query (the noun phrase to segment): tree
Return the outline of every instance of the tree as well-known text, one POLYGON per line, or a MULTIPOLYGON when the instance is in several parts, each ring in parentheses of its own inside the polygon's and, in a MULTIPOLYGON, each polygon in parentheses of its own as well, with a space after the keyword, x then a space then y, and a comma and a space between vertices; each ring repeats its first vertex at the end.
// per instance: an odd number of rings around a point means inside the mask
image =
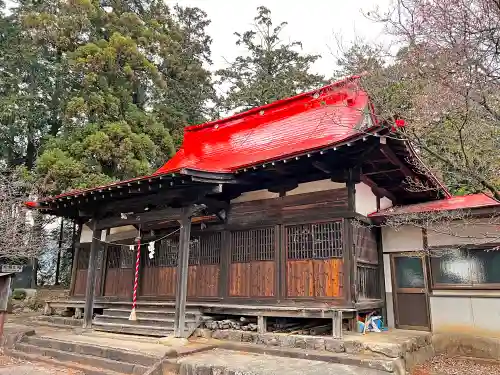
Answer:
POLYGON ((244 110, 266 104, 315 88, 325 82, 323 77, 310 72, 311 65, 318 59, 318 55, 303 54, 300 50, 303 45, 298 41, 284 42, 280 36, 287 23, 283 22, 276 26, 272 23, 270 10, 262 6, 257 8, 257 13, 253 29, 242 33, 235 33, 238 39, 235 45, 244 47, 246 51, 244 55, 237 57, 227 68, 215 72, 220 77, 217 83, 223 87, 227 86, 227 93, 219 99, 222 110, 244 110))
POLYGON ((27 210, 24 206, 24 202, 34 193, 33 186, 23 175, 21 169, 9 170, 4 169, 0 175, 0 235, 2 239, 0 243, 0 258, 13 259, 30 259, 38 254, 43 246, 44 241, 41 231, 34 230, 35 226, 40 224, 37 217, 27 210))
POLYGON ((36 45, 23 27, 22 12, 51 6, 51 2, 46 2, 33 4, 28 1, 23 1, 16 7, 12 8, 10 14, 5 11, 5 7, 0 5, 0 124, 1 133, 0 156, 5 166, 24 165, 29 169, 33 168, 39 148, 43 142, 44 137, 49 134, 56 135, 61 125, 61 98, 65 92, 65 82, 68 78, 68 73, 61 61, 61 55, 44 44, 36 45))
MULTIPOLYGON (((486 191, 500 201, 500 152, 500 122, 499 81, 500 55, 497 49, 500 34, 497 28, 500 21, 500 10, 493 0, 458 1, 438 0, 430 2, 422 0, 398 0, 387 13, 376 12, 369 14, 375 21, 385 23, 387 32, 398 42, 398 53, 394 56, 378 55, 379 62, 371 65, 371 70, 362 83, 374 102, 381 121, 393 128, 396 119, 404 119, 406 126, 396 130, 395 135, 410 140, 430 166, 436 169, 456 194, 486 191)), ((347 52, 345 60, 366 48, 358 43, 347 52)), ((367 54, 358 69, 362 70, 367 60, 373 57, 367 54)), ((373 52, 378 47, 370 46, 373 52)))
POLYGON ((203 31, 208 23, 205 14, 195 8, 175 8, 175 16, 171 14, 169 8, 160 0, 98 2, 89 0, 54 0, 36 8, 23 1, 17 12, 23 29, 38 49, 57 58, 56 63, 66 71, 58 85, 57 108, 62 110, 50 112, 58 121, 57 131, 46 134, 36 166, 36 171, 45 185, 45 193, 54 193, 73 188, 84 188, 150 173, 165 162, 174 153, 174 145, 170 132, 203 118, 206 98, 210 97, 209 76, 202 63, 210 57, 209 41, 203 31), (192 92, 194 97, 188 98, 188 92, 192 92))

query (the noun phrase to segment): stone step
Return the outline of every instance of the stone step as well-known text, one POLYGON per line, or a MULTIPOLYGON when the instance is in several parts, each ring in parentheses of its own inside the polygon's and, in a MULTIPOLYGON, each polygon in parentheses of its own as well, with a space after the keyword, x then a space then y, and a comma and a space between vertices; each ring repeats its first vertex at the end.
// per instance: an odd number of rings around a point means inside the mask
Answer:
POLYGON ((88 355, 50 348, 41 347, 27 343, 21 343, 16 344, 15 349, 16 351, 33 354, 39 356, 43 356, 55 359, 62 362, 76 363, 97 368, 114 371, 118 373, 139 375, 145 373, 148 369, 148 367, 142 365, 125 362, 117 361, 105 358, 97 357, 92 355, 88 355))
POLYGON ((47 316, 41 315, 43 316, 38 316, 32 319, 33 322, 37 324, 45 324, 43 323, 55 325, 59 327, 63 326, 67 326, 68 328, 77 327, 81 327, 83 323, 83 319, 77 319, 69 317, 55 316, 47 316))
MULTIPOLYGON (((131 321, 126 317, 103 314, 104 315, 98 315, 94 318, 94 322, 114 323, 139 326, 137 325, 144 326, 160 327, 162 328, 173 329, 174 325, 174 318, 157 318, 143 317, 138 313, 137 320, 131 321)), ((195 319, 186 319, 186 325, 193 325, 198 321, 195 319)))
POLYGON ((123 362, 141 365, 147 367, 151 366, 159 360, 156 358, 139 353, 127 350, 107 347, 94 345, 78 342, 69 342, 67 341, 44 337, 31 336, 23 338, 23 343, 25 343, 43 348, 52 349, 103 358, 115 361, 123 362))
POLYGON ((179 359, 178 362, 180 375, 230 374, 249 375, 273 375, 277 374, 296 375, 387 375, 388 372, 372 368, 365 368, 357 366, 306 359, 288 358, 263 354, 249 353, 243 353, 220 349, 213 350, 191 355, 179 359))
MULTIPOLYGON (((156 309, 146 309, 138 308, 136 312, 137 317, 148 318, 152 318, 154 319, 158 318, 163 319, 171 317, 172 319, 175 315, 175 310, 173 309, 166 310, 156 309)), ((103 315, 119 317, 128 318, 130 315, 131 309, 109 308, 103 309, 103 315)), ((196 318, 196 317, 201 315, 199 310, 186 309, 186 317, 192 319, 196 318)))
POLYGON ((47 356, 30 353, 25 352, 17 350, 5 350, 6 354, 15 358, 25 360, 29 362, 34 363, 40 362, 48 364, 52 366, 59 367, 76 370, 81 372, 87 375, 123 375, 123 373, 116 372, 111 370, 99 368, 92 366, 85 365, 77 362, 72 362, 62 361, 47 356))
POLYGON ((405 375, 404 363, 401 358, 382 358, 364 354, 357 354, 339 353, 295 348, 273 347, 268 347, 256 344, 240 343, 227 341, 219 344, 219 348, 232 351, 270 355, 289 358, 303 359, 341 364, 379 370, 397 375, 405 375))
POLYGON ((173 332, 173 328, 161 328, 157 326, 149 326, 133 324, 127 323, 129 322, 127 319, 126 323, 115 323, 103 322, 98 320, 94 320, 92 324, 92 328, 98 331, 110 332, 115 333, 121 333, 139 335, 158 337, 162 337, 169 336, 173 332))

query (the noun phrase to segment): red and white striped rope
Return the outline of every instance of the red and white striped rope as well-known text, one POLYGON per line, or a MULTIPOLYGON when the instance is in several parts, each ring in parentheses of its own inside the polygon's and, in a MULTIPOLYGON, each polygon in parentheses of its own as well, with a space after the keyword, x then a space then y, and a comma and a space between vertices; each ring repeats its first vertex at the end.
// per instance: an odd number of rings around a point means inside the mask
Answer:
POLYGON ((138 281, 139 275, 140 255, 141 247, 140 236, 137 241, 137 253, 136 260, 135 275, 134 279, 133 296, 133 303, 132 307, 133 311, 136 307, 137 303, 137 297, 138 281))

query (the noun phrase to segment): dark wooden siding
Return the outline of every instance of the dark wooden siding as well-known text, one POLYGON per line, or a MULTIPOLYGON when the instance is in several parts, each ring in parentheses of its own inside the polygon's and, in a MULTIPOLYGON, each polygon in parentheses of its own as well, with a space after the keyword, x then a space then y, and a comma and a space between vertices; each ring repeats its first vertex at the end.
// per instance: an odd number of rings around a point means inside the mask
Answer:
POLYGON ((286 196, 278 198, 259 200, 232 204, 230 212, 228 216, 228 225, 234 227, 240 227, 263 226, 284 223, 291 223, 305 221, 312 217, 315 220, 328 220, 336 216, 335 213, 347 211, 347 188, 336 189, 286 196))
POLYGON ((236 297, 270 297, 275 296, 275 280, 277 234, 275 226, 249 230, 232 231, 230 235, 231 241, 231 252, 229 272, 229 296, 236 297))
POLYGON ((285 226, 284 231, 284 243, 287 261, 286 272, 286 285, 287 297, 292 298, 302 297, 313 298, 338 298, 342 296, 343 264, 343 245, 342 232, 343 228, 341 220, 331 222, 315 223, 285 226))
POLYGON ((73 293, 74 296, 85 296, 86 290, 86 286, 87 276, 89 261, 90 247, 90 243, 88 244, 81 244, 78 254, 77 264, 77 268, 75 282, 73 293))
POLYGON ((381 271, 379 263, 377 243, 374 229, 367 225, 357 222, 353 222, 353 232, 357 265, 356 266, 356 280, 358 296, 358 300, 369 299, 381 299, 381 280, 380 273, 381 271))
POLYGON ((174 236, 155 242, 155 253, 153 257, 149 259, 149 253, 146 246, 141 255, 142 268, 139 282, 140 288, 139 292, 141 296, 175 297, 176 287, 176 278, 179 243, 178 237, 174 236))
POLYGON ((128 248, 128 246, 108 246, 107 263, 104 286, 104 296, 114 296, 128 299, 132 297, 134 276, 135 272, 135 251, 128 248))

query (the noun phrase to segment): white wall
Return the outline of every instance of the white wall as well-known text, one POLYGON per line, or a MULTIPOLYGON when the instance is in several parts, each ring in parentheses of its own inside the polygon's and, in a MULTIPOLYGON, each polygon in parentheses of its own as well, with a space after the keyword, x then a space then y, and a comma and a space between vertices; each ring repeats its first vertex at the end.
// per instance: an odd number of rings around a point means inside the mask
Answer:
POLYGON ((387 226, 382 228, 383 253, 392 252, 415 251, 424 250, 422 229, 409 225, 395 228, 387 226))
POLYGON ((304 183, 299 184, 298 187, 290 191, 286 192, 286 196, 312 192, 330 190, 343 188, 347 187, 345 183, 338 183, 334 182, 329 179, 324 179, 326 180, 321 180, 304 183))
POLYGON ((382 197, 380 200, 380 208, 381 210, 389 208, 393 206, 393 202, 388 198, 386 197, 382 197))
POLYGON ((500 224, 492 224, 490 219, 487 218, 483 219, 472 219, 465 221, 456 221, 452 223, 446 222, 440 225, 436 225, 428 229, 427 234, 428 242, 429 246, 463 245, 466 244, 480 244, 496 242, 500 242, 500 224))
POLYGON ((88 243, 92 242, 92 231, 85 223, 82 228, 82 230, 80 238, 80 243, 88 243))
POLYGON ((136 237, 138 232, 136 228, 132 225, 127 225, 119 227, 111 228, 109 233, 107 237, 107 241, 116 241, 124 239, 134 238, 136 237))
POLYGON ((377 197, 372 191, 371 187, 363 183, 359 183, 355 185, 355 211, 360 214, 366 216, 370 213, 377 211, 377 197))
POLYGON ((432 328, 433 332, 446 332, 474 334, 491 336, 493 335, 498 336, 500 333, 500 293, 496 298, 483 297, 461 296, 452 297, 450 296, 434 296, 430 297, 430 305, 432 328))

